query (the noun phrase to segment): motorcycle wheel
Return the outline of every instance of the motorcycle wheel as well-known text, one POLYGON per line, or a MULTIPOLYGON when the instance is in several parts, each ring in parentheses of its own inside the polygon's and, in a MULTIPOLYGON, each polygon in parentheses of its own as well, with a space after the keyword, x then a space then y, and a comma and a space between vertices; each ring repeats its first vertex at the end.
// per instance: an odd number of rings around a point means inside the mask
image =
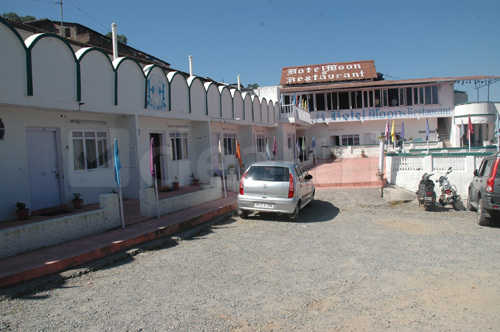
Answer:
POLYGON ((424 203, 424 207, 425 211, 432 211, 433 209, 433 205, 425 205, 424 203))

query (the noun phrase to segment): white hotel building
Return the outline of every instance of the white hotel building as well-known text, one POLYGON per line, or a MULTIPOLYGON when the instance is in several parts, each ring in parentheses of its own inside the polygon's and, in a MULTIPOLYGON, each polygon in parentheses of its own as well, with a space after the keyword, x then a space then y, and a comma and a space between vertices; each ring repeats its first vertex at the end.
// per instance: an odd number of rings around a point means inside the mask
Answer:
POLYGON ((182 186, 190 184, 193 177, 210 184, 223 166, 228 171, 239 170, 235 154, 236 139, 240 142, 244 164, 266 159, 266 148, 276 140, 278 148, 274 159, 295 160, 298 145, 303 162, 309 163, 314 136, 316 156, 326 155, 331 148, 376 144, 377 138, 383 131, 387 119, 395 119, 398 131, 404 119, 406 127, 406 137, 422 140, 425 134, 425 119, 429 119, 433 140, 453 146, 459 146, 458 124, 467 122, 466 116, 470 113, 478 135, 473 143, 480 144, 491 139, 494 119, 499 105, 490 103, 455 106, 454 83, 461 80, 488 79, 493 77, 444 78, 389 81, 379 80, 373 62, 363 62, 284 68, 281 86, 261 88, 255 93, 153 63, 122 56, 115 59, 102 49, 77 44, 54 34, 22 31, 0 18, 0 168, 0 221, 15 219, 16 202, 23 202, 33 211, 59 206, 71 202, 74 193, 80 193, 86 203, 97 203, 101 194, 110 192, 116 188, 112 164, 112 142, 115 137, 119 141, 124 197, 139 200, 141 193, 152 186, 153 181, 149 172, 149 145, 152 137, 155 143, 154 156, 159 186, 170 186, 177 181, 182 186), (308 101, 308 109, 291 101, 299 99, 308 101), (218 154, 218 141, 223 142, 223 161, 218 154))
POLYGON ((346 63, 334 63, 282 68, 281 86, 259 88, 259 96, 281 100, 281 118, 288 118, 296 123, 297 135, 300 142, 305 139, 309 148, 314 136, 316 156, 327 156, 334 147, 341 153, 344 147, 364 147, 367 152, 370 145, 378 145, 378 137, 383 136, 387 121, 391 126, 394 119, 396 132, 399 136, 403 121, 405 126, 404 138, 410 145, 417 146, 426 141, 426 121, 428 121, 430 132, 429 140, 432 147, 459 147, 469 144, 465 137, 469 114, 474 128, 472 139, 472 146, 480 146, 492 144, 494 140, 494 124, 500 107, 500 103, 467 103, 466 96, 463 92, 455 90, 455 85, 462 83, 490 84, 497 81, 499 77, 489 76, 445 77, 399 80, 384 80, 382 74, 376 73, 374 61, 359 61, 346 63))

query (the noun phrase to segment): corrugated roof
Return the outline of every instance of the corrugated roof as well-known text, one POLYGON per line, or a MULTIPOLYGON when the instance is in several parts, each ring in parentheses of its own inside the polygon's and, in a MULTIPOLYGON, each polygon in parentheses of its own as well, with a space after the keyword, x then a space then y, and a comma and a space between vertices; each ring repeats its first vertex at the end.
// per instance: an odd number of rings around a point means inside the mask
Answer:
POLYGON ((294 87, 286 86, 281 88, 281 92, 287 93, 288 92, 296 92, 315 91, 339 89, 344 89, 361 88, 385 86, 396 85, 421 84, 432 83, 477 80, 496 79, 500 79, 500 76, 478 75, 480 76, 470 76, 448 77, 422 78, 420 79, 392 80, 369 81, 359 82, 338 83, 328 84, 318 84, 314 85, 292 86, 294 87))

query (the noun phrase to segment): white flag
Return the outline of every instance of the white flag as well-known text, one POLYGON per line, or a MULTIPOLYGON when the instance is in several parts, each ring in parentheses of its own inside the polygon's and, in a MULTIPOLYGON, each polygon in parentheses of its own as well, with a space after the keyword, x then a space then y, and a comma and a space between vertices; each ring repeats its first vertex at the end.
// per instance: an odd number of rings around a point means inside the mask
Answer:
POLYGON ((221 140, 219 136, 218 147, 219 154, 220 152, 222 155, 222 151, 221 140))

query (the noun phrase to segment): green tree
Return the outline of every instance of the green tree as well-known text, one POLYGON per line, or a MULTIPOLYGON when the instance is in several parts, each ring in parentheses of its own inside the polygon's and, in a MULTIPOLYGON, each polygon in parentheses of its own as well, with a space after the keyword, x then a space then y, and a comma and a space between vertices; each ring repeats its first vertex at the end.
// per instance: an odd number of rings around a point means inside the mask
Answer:
POLYGON ((4 13, 3 12, 2 17, 8 20, 20 23, 36 20, 36 17, 28 15, 26 16, 20 16, 16 13, 12 12, 7 12, 9 13, 4 13))
POLYGON ((252 83, 254 84, 249 84, 248 83, 247 88, 252 89, 256 89, 260 86, 259 85, 258 83, 252 83))
MULTIPOLYGON (((126 36, 122 34, 118 34, 117 37, 118 42, 126 45, 128 40, 126 36)), ((111 39, 112 37, 112 32, 108 32, 105 36, 111 39)))

